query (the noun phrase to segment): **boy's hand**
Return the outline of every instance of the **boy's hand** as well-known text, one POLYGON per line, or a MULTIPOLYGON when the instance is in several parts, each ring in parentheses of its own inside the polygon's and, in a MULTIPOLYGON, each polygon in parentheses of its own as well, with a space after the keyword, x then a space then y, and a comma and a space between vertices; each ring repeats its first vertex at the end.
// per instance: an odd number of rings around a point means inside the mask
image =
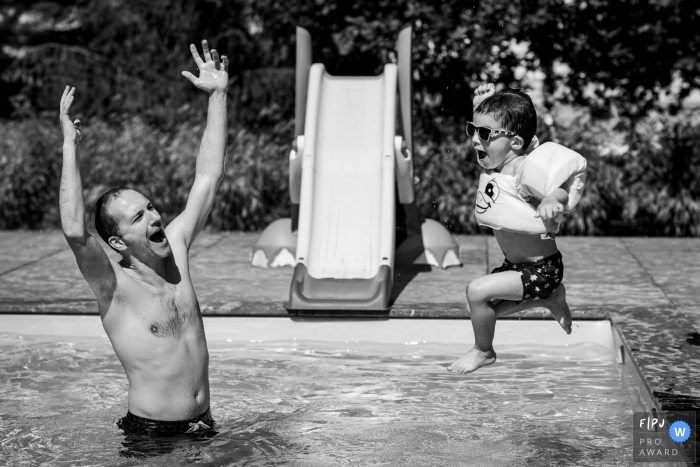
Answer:
POLYGON ((535 216, 540 218, 544 221, 556 221, 556 218, 562 215, 565 209, 563 204, 556 199, 548 196, 543 199, 537 208, 535 216))
POLYGON ((476 111, 477 108, 482 101, 495 93, 495 86, 491 83, 481 85, 475 90, 473 100, 473 111, 476 111))
POLYGON ((71 121, 69 114, 70 109, 73 102, 75 89, 74 87, 66 86, 61 99, 59 117, 64 138, 64 143, 73 144, 77 144, 80 140, 82 136, 80 129, 80 122, 77 118, 75 121, 71 121))
POLYGON ((212 48, 211 54, 208 47, 207 40, 202 40, 204 58, 204 62, 201 58, 194 43, 190 45, 190 50, 197 66, 199 70, 199 76, 198 78, 188 71, 181 71, 182 75, 192 82, 198 88, 206 91, 211 94, 216 91, 225 92, 228 85, 228 66, 229 64, 227 56, 222 56, 220 62, 218 52, 212 48))

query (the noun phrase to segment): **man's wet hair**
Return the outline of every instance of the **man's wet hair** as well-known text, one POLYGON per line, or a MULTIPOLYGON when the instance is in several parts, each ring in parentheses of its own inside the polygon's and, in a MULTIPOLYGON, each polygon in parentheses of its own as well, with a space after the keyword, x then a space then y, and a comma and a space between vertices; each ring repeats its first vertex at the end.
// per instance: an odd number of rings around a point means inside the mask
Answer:
POLYGON ((474 112, 489 116, 503 125, 504 129, 515 132, 524 140, 524 149, 529 146, 536 132, 537 124, 537 117, 535 109, 530 96, 520 89, 505 88, 499 91, 483 100, 474 112))
POLYGON ((95 205, 95 225, 97 232, 102 239, 107 243, 110 237, 115 236, 121 236, 117 218, 109 214, 109 207, 114 200, 118 198, 121 193, 126 190, 132 189, 127 186, 121 186, 116 188, 111 189, 100 196, 95 205))

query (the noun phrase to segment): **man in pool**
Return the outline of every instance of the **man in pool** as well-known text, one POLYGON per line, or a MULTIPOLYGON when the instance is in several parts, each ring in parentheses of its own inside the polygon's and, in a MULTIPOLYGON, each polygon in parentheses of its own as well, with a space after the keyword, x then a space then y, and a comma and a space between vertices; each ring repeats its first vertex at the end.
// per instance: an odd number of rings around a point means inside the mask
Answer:
POLYGON ((129 383, 127 415, 117 423, 127 433, 162 435, 193 432, 212 429, 213 423, 209 407, 208 352, 201 313, 190 276, 188 258, 189 249, 203 228, 213 204, 218 185, 223 176, 226 142, 226 101, 228 81, 228 58, 221 57, 203 41, 203 61, 194 45, 189 47, 199 71, 199 78, 186 71, 181 73, 196 86, 209 94, 207 121, 196 161, 195 178, 184 210, 166 227, 154 205, 141 193, 125 187, 109 190, 95 204, 95 222, 98 235, 122 257, 119 262, 111 260, 98 242, 86 229, 84 199, 77 159, 78 146, 81 136, 79 120, 71 121, 69 112, 74 99, 75 88, 65 87, 60 106, 60 122, 64 137, 62 174, 59 195, 62 230, 76 258, 81 272, 96 296, 103 326, 124 369, 129 383))

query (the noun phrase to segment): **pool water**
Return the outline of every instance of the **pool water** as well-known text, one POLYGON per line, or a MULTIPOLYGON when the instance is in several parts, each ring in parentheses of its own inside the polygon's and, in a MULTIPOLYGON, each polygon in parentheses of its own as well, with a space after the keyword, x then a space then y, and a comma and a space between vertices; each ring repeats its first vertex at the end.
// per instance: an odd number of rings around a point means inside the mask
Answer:
POLYGON ((591 466, 631 465, 631 412, 640 408, 640 393, 615 361, 614 351, 601 345, 582 343, 563 348, 534 345, 498 346, 499 362, 470 375, 453 375, 444 368, 466 351, 465 345, 408 343, 412 345, 299 341, 210 343, 211 408, 218 425, 216 435, 206 438, 141 442, 127 441, 114 422, 126 413, 127 379, 106 338, 52 338, 0 334, 0 465, 286 465, 309 466, 358 465, 591 466))

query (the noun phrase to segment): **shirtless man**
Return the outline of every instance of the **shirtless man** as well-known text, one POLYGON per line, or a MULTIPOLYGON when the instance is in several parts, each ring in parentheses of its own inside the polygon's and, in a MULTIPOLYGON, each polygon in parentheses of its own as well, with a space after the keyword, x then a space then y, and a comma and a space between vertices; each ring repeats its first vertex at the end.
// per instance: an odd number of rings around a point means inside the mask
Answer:
POLYGON ((123 187, 108 191, 96 202, 95 223, 100 237, 121 256, 120 262, 112 261, 86 227, 84 198, 77 160, 78 144, 81 137, 79 120, 71 121, 69 113, 76 88, 65 87, 60 106, 60 120, 64 138, 62 174, 60 188, 60 207, 62 230, 76 258, 80 270, 96 297, 103 326, 124 369, 129 382, 128 414, 117 423, 127 433, 161 435, 207 430, 213 426, 209 405, 208 352, 201 313, 189 273, 188 251, 203 227, 211 209, 219 183, 223 176, 226 142, 226 102, 228 79, 228 58, 208 49, 207 41, 202 41, 204 61, 193 44, 189 47, 199 70, 199 78, 183 70, 182 75, 209 94, 207 121, 196 162, 196 174, 184 211, 166 227, 152 203, 139 192, 123 187))

